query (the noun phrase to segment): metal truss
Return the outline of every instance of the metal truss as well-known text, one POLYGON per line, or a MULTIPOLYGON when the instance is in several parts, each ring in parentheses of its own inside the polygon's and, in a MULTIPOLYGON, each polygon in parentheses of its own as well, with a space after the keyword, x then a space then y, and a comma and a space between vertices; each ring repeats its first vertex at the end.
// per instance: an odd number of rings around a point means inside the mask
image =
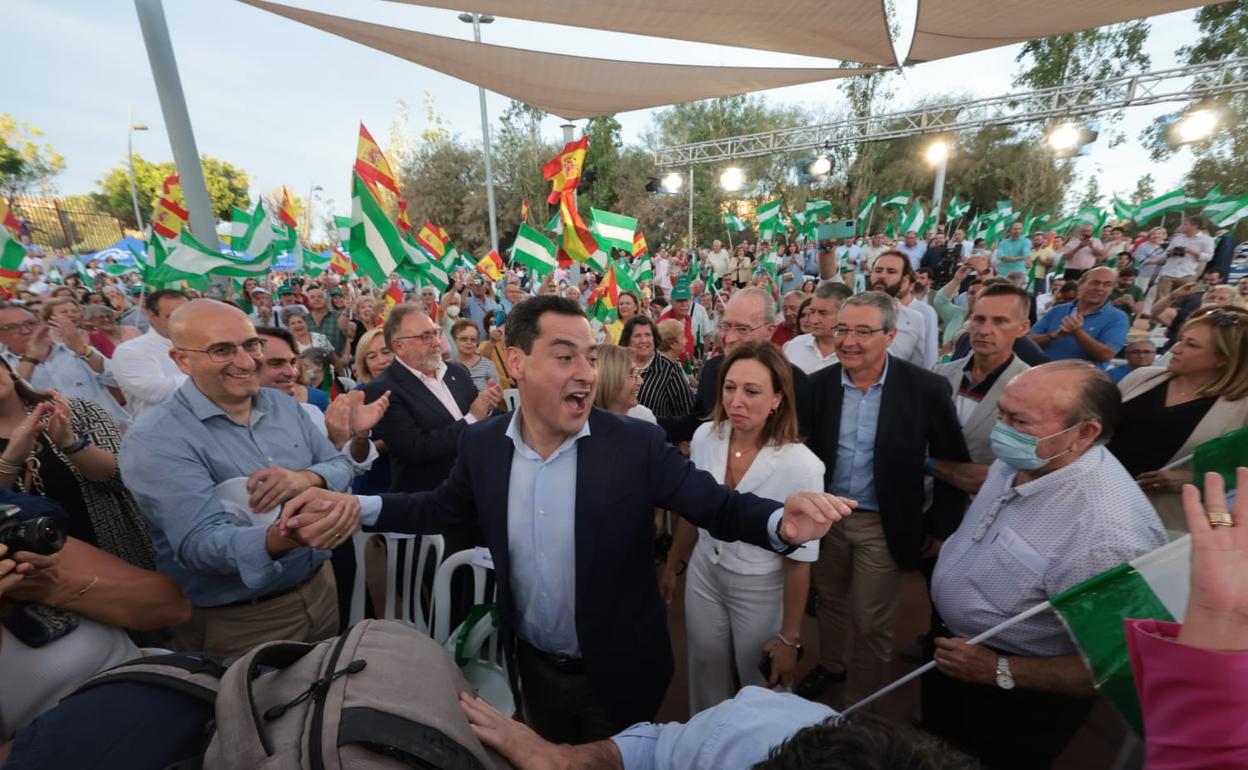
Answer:
POLYGON ((1074 118, 1135 106, 1178 101, 1189 102, 1248 90, 1248 56, 1096 81, 941 105, 927 106, 916 110, 855 118, 824 124, 758 133, 662 148, 655 152, 655 163, 661 168, 676 168, 729 160, 832 148, 845 145, 992 126, 1074 118))

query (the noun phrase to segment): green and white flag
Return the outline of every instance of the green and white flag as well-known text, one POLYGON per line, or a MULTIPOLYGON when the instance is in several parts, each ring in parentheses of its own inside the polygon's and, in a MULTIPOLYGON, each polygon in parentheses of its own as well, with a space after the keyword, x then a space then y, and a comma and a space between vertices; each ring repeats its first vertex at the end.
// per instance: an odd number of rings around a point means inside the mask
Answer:
POLYGON ((641 293, 638 283, 634 278, 629 267, 627 260, 621 259, 615 263, 615 275, 618 291, 628 291, 633 293, 640 301, 641 293))
POLYGON ((865 232, 870 215, 878 200, 878 193, 872 193, 858 208, 856 212, 857 228, 857 234, 862 234, 865 232))
POLYGON ((591 208, 590 231, 595 235, 598 242, 603 249, 609 252, 611 248, 619 249, 630 254, 632 250, 634 236, 637 228, 637 219, 623 215, 597 209, 591 208))
POLYGON ((331 260, 331 255, 327 253, 323 255, 307 248, 301 247, 301 255, 299 259, 300 269, 303 274, 311 277, 315 277, 319 275, 329 267, 331 260))
POLYGON ((231 236, 231 251, 258 256, 263 255, 275 241, 275 232, 271 219, 261 200, 251 214, 236 208, 233 209, 231 227, 232 234, 242 230, 242 236, 231 236))
POLYGON ((137 262, 136 265, 110 264, 104 267, 104 272, 109 275, 119 276, 131 273, 137 274, 141 272, 137 262))
POLYGON ((971 204, 969 201, 960 202, 957 194, 955 194, 947 206, 945 214, 948 221, 958 220, 964 217, 969 211, 971 204))
POLYGON ((898 234, 903 235, 911 231, 918 233, 925 219, 925 213, 919 200, 916 199, 908 211, 901 216, 898 222, 898 234))
MULTIPOLYGON (((630 274, 633 280, 637 283, 654 280, 653 271, 653 265, 649 254, 645 254, 642 258, 632 270, 630 274)), ((695 271, 693 270, 696 264, 691 267, 691 273, 695 271)))
POLYGON ((433 258, 416 243, 414 233, 408 232, 402 236, 402 242, 406 252, 406 259, 396 270, 400 276, 417 285, 432 285, 440 292, 446 291, 450 284, 449 274, 438 260, 433 258))
POLYGON ((252 216, 251 212, 236 206, 231 206, 231 219, 229 223, 229 242, 231 246, 231 250, 239 250, 238 246, 245 238, 251 224, 252 216))
POLYGON ((1106 212, 1102 209, 1095 207, 1086 207, 1077 213, 1075 219, 1076 223, 1081 226, 1086 225, 1091 225, 1094 229, 1094 233, 1099 234, 1100 229, 1105 225, 1107 217, 1106 212))
POLYGON ((271 269, 273 260, 271 250, 261 259, 244 260, 229 256, 200 242, 192 236, 188 228, 183 228, 178 238, 168 241, 157 239, 153 244, 158 264, 147 273, 144 281, 151 284, 164 284, 186 281, 203 286, 208 275, 220 275, 238 277, 264 277, 271 269))
POLYGON ((903 209, 910 205, 910 191, 895 193, 883 199, 880 203, 881 207, 903 209))
POLYGON ((817 224, 813 215, 803 212, 794 212, 790 218, 792 229, 797 233, 810 240, 815 240, 817 233, 817 224))
POLYGON ((1181 211, 1192 203, 1193 199, 1188 196, 1182 187, 1166 194, 1140 204, 1136 210, 1136 221, 1140 224, 1146 224, 1154 218, 1175 211, 1181 211))
POLYGON ((833 212, 833 207, 831 202, 826 200, 814 200, 806 202, 805 211, 808 217, 831 216, 833 212))
POLYGON ((359 269, 377 285, 381 286, 408 256, 400 232, 382 209, 364 181, 357 174, 353 174, 353 189, 351 223, 350 254, 359 269))
POLYGON ((1050 603, 1076 642, 1092 673, 1094 684, 1134 727, 1142 735, 1142 718, 1129 660, 1123 622, 1126 618, 1170 621, 1183 618, 1186 611, 1190 580, 1191 536, 1184 536, 1132 561, 1109 570, 1050 599, 1050 603))
POLYGON ((1112 201, 1112 207, 1115 219, 1126 223, 1135 219, 1135 208, 1115 195, 1112 201))
POLYGON ((553 233, 556 235, 562 235, 563 229, 562 217, 560 211, 556 211, 551 218, 544 229, 547 232, 553 233))
POLYGON ((526 224, 522 222, 512 247, 510 257, 513 263, 518 262, 527 266, 541 277, 554 272, 557 264, 555 244, 542 234, 526 224))
POLYGON ((1205 206, 1202 213, 1211 220, 1215 227, 1232 227, 1242 219, 1248 216, 1248 196, 1231 196, 1221 196, 1218 200, 1209 203, 1205 206))
POLYGON ((741 232, 746 229, 745 223, 738 217, 734 214, 726 212, 723 215, 723 223, 730 231, 741 232))
POLYGON ((345 249, 349 248, 351 223, 351 217, 335 215, 334 218, 337 231, 337 237, 341 247, 345 249))
POLYGON ((772 240, 780 229, 781 222, 780 211, 782 200, 778 198, 756 207, 755 211, 759 236, 762 240, 772 240))
POLYGON ((610 259, 609 255, 601 249, 598 249, 591 254, 588 260, 584 264, 597 273, 602 274, 605 278, 610 259))

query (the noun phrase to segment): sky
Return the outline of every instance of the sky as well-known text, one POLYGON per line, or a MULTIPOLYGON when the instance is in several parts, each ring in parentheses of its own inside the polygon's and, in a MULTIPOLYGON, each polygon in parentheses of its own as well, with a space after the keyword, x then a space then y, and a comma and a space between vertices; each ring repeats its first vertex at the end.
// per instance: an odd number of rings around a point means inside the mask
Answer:
MULTIPOLYGON (((401 99, 410 106, 410 131, 426 129, 424 105, 428 99, 449 130, 470 141, 480 141, 481 127, 476 86, 231 0, 169 0, 163 4, 199 151, 241 166, 252 176, 252 195, 284 184, 301 197, 317 185, 317 217, 328 204, 344 215, 349 208, 349 168, 353 162, 358 122, 363 121, 384 148, 401 99)), ((152 162, 173 158, 132 0, 4 0, 7 60, 24 64, 6 84, 0 110, 43 129, 46 138, 67 160, 55 183, 60 194, 90 193, 108 170, 125 162, 128 108, 150 130, 134 134, 134 151, 152 162)), ((565 27, 502 18, 482 29, 484 42, 638 61, 749 66, 826 66, 826 62, 806 57, 587 30, 569 36, 565 27)), ((1153 174, 1158 194, 1177 186, 1191 157, 1185 150, 1161 165, 1150 161, 1137 136, 1154 118, 1182 106, 1173 104, 1131 108, 1119 125, 1128 141, 1112 149, 1099 142, 1092 155, 1075 161, 1082 178, 1097 174, 1102 192, 1129 194, 1142 173, 1153 174)), ((955 90, 982 98, 1011 92, 1018 45, 908 67, 897 81, 893 110, 925 96, 955 90)), ((286 0, 290 5, 441 35, 471 38, 471 26, 458 21, 455 13, 383 0, 286 0)), ((1197 37, 1193 10, 1153 18, 1148 48, 1154 70, 1177 65, 1173 51, 1197 37)), ((803 105, 815 112, 835 108, 842 97, 835 81, 764 91, 768 101, 803 105)), ((650 125, 654 109, 617 114, 626 142, 637 142, 650 125)), ((914 0, 898 0, 904 43, 913 27, 914 0)), ((509 99, 490 92, 486 103, 495 122, 509 99)), ((543 130, 557 140, 560 119, 550 118, 543 130)))

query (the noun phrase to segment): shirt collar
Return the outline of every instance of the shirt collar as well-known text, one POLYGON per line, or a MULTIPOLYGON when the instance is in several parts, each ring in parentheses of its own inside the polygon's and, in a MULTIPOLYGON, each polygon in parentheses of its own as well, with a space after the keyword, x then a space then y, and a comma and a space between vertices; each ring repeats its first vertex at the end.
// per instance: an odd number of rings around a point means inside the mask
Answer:
POLYGON ((549 458, 542 459, 538 453, 528 446, 522 438, 521 421, 522 417, 521 410, 518 406, 508 424, 505 435, 512 440, 516 450, 529 459, 545 463, 552 462, 571 448, 582 438, 590 435, 589 419, 587 418, 580 431, 569 437, 553 452, 549 458))
POLYGON ((431 377, 416 369, 409 366, 396 356, 394 360, 419 379, 423 381, 433 381, 442 382, 447 369, 445 361, 440 361, 434 376, 431 377))
POLYGON ((1105 450, 1103 446, 1095 446, 1090 448, 1074 461, 1064 467, 1018 486, 1012 486, 1018 471, 1014 470, 1008 474, 1006 481, 1007 488, 1012 488, 1018 495, 1025 497, 1044 492, 1058 486, 1069 486, 1073 489, 1079 485, 1078 478, 1091 470, 1091 466, 1099 464, 1105 450))
MULTIPOLYGON (((214 416, 220 416, 236 423, 238 422, 202 393, 193 380, 189 376, 179 389, 179 394, 195 418, 203 422, 214 416)), ((261 388, 253 399, 250 422, 253 426, 264 414, 261 401, 265 389, 261 388)))
MULTIPOLYGON (((870 389, 880 388, 885 382, 889 368, 890 355, 886 354, 885 359, 885 365, 878 380, 872 384, 870 389)), ((847 372, 842 366, 841 375, 841 380, 844 388, 858 388, 849 377, 847 372)))

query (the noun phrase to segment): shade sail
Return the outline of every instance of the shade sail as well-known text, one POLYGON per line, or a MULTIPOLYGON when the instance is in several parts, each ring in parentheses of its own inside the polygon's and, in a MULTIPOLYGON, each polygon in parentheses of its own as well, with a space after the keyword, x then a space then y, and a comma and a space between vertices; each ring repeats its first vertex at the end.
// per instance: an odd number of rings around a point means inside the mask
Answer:
POLYGON ((919 0, 917 26, 906 64, 913 64, 1080 30, 1201 6, 1208 3, 1193 0, 1048 0, 1039 3, 1035 0, 919 0))
POLYGON ((584 0, 394 0, 407 3, 459 11, 468 11, 526 20, 689 41, 718 44, 874 64, 894 65, 896 60, 884 10, 884 0, 776 0, 768 3, 755 0, 613 0, 609 2, 584 0))
POLYGON ((247 4, 391 54, 469 82, 568 119, 583 118, 851 76, 875 73, 876 69, 824 68, 749 68, 624 62, 519 49, 427 34, 305 10, 259 0, 239 0, 247 4))

